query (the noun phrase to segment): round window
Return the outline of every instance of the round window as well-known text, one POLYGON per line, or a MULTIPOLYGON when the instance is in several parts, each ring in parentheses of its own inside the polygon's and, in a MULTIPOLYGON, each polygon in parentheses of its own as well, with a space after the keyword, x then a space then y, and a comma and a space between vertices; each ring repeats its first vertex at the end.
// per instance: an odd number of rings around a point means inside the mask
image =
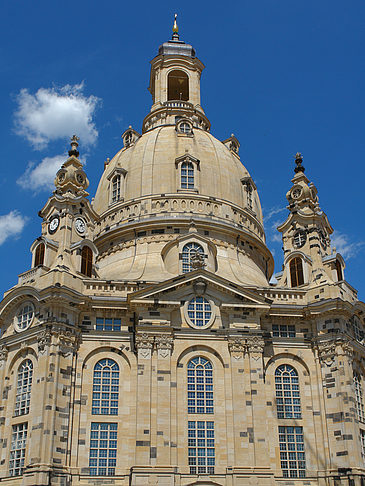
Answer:
POLYGON ((206 327, 211 324, 213 317, 213 313, 211 304, 208 300, 203 297, 196 297, 187 302, 186 313, 187 319, 192 326, 201 328, 206 327))
POLYGON ((300 248, 305 244, 307 237, 306 232, 303 230, 299 230, 295 233, 294 238, 294 246, 298 248, 300 248))
POLYGON ((192 131, 191 126, 190 124, 186 122, 182 122, 179 126, 179 131, 182 133, 187 134, 191 134, 192 131))
POLYGON ((34 306, 31 302, 27 302, 21 307, 15 318, 15 329, 19 331, 21 331, 27 329, 30 325, 33 319, 34 315, 34 306))

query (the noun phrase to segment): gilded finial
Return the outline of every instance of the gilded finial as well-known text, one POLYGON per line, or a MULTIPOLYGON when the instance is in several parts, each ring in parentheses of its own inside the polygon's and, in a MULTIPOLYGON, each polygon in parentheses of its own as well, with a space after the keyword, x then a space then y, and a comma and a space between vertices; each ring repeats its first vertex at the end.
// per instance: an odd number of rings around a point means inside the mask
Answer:
POLYGON ((303 159, 302 154, 298 152, 297 152, 295 156, 295 162, 296 166, 294 170, 296 172, 294 173, 303 172, 304 174, 305 169, 302 165, 303 159))
POLYGON ((73 135, 70 140, 71 140, 71 150, 68 151, 68 153, 70 157, 73 156, 77 157, 79 156, 78 145, 79 137, 78 137, 75 135, 73 135))
POLYGON ((173 32, 172 39, 174 40, 178 40, 179 38, 177 20, 177 14, 175 13, 174 17, 173 32))

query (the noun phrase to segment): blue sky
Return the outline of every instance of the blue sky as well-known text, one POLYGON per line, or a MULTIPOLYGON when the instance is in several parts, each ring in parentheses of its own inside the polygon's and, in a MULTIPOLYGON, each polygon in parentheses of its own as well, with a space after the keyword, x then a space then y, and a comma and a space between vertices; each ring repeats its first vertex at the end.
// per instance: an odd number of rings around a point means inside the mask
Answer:
POLYGON ((75 131, 80 137, 80 151, 90 182, 89 194, 94 195, 107 156, 111 158, 122 145, 121 134, 130 125, 140 132, 143 118, 151 107, 151 97, 147 89, 149 78, 149 62, 156 54, 159 45, 170 38, 173 15, 177 11, 181 38, 195 47, 198 56, 206 66, 201 82, 202 104, 212 124, 212 134, 222 141, 234 133, 241 143, 240 156, 256 182, 264 212, 267 243, 274 255, 277 272, 282 264, 281 243, 274 228, 286 218, 286 195, 293 173, 293 155, 298 151, 303 153, 307 176, 318 188, 321 208, 326 212, 335 231, 334 240, 347 265, 345 275, 349 283, 359 290, 359 297, 364 300, 365 235, 363 210, 364 180, 364 85, 365 5, 363 0, 341 1, 254 0, 221 3, 216 1, 184 2, 165 1, 132 3, 109 0, 102 3, 93 1, 2 1, 0 5, 2 22, 0 49, 0 137, 1 171, 0 242, 1 260, 0 291, 5 291, 17 282, 17 275, 29 269, 31 262, 29 247, 41 231, 41 219, 36 215, 51 193, 53 175, 65 158, 69 138, 75 131))

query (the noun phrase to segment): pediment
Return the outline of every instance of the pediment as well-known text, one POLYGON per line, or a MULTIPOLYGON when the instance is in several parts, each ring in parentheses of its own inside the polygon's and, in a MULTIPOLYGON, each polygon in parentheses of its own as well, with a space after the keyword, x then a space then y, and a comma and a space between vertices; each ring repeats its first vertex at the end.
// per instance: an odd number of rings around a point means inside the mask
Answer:
POLYGON ((196 288, 206 288, 205 292, 220 301, 223 307, 232 307, 230 306, 240 307, 270 309, 271 300, 264 297, 253 290, 252 288, 248 289, 225 279, 203 269, 199 269, 148 287, 128 295, 127 299, 130 305, 144 304, 151 305, 165 304, 169 305, 181 305, 181 301, 184 297, 198 292, 196 288))

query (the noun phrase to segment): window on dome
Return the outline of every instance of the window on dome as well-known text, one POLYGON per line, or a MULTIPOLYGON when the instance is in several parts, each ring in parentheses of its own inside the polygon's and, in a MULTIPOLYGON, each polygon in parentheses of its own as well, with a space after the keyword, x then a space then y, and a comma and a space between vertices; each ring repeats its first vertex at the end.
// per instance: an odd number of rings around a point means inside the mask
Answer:
POLYGON ((30 402, 33 370, 33 365, 32 360, 28 359, 23 361, 19 367, 17 375, 16 394, 15 408, 14 415, 17 416, 27 414, 29 413, 30 402))
POLYGON ((181 165, 181 188, 184 189, 194 189, 194 167, 192 163, 190 162, 183 162, 181 165))
POLYGON ((277 417, 280 419, 288 418, 295 419, 301 418, 301 406, 300 401, 299 380, 297 371, 292 366, 284 364, 278 367, 275 372, 276 404, 277 402, 277 417))
POLYGON ((112 202, 116 202, 120 199, 121 191, 121 176, 118 174, 114 176, 114 177, 112 180, 112 202))
POLYGON ((299 257, 294 257, 290 262, 289 266, 290 270, 291 284, 292 287, 296 287, 304 284, 304 280, 303 267, 302 259, 299 257))
POLYGON ((92 277, 92 272, 93 256, 92 251, 88 246, 84 246, 82 249, 81 254, 81 273, 88 277, 92 277))
POLYGON ((189 101, 189 81, 188 77, 186 73, 180 70, 172 70, 168 75, 168 101, 176 100, 189 101))
POLYGON ((197 253, 204 256, 204 251, 202 247, 202 246, 197 243, 193 242, 192 242, 185 244, 182 250, 182 273, 187 273, 191 271, 192 271, 191 258, 197 253))
POLYGON ((213 368, 211 362, 202 357, 196 357, 188 363, 187 377, 188 379, 188 414, 203 414, 207 413, 211 414, 214 412, 213 407, 213 368))
POLYGON ((195 297, 189 301, 187 308, 187 314, 190 321, 194 326, 199 327, 204 327, 208 325, 212 317, 212 310, 211 305, 208 300, 203 297, 195 297))
POLYGON ((44 263, 45 246, 44 243, 40 243, 36 248, 34 263, 34 267, 36 267, 40 265, 43 265, 44 263))
POLYGON ((192 133, 192 129, 191 125, 187 122, 181 122, 178 126, 178 131, 181 133, 187 134, 188 135, 192 133))
POLYGON ((105 358, 99 361, 94 367, 93 384, 92 409, 92 414, 111 415, 118 415, 119 384, 119 365, 113 360, 105 358))

